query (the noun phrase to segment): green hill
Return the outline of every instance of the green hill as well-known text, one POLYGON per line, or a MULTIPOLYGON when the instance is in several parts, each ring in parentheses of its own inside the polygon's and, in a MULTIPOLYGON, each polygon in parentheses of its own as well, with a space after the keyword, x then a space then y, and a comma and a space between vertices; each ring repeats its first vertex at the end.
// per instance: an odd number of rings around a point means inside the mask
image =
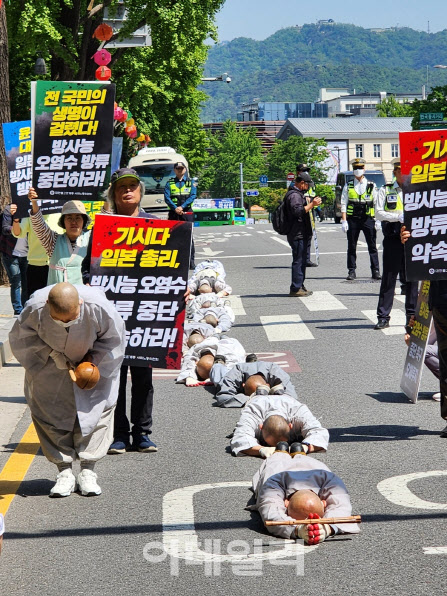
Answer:
POLYGON ((202 111, 202 121, 208 122, 234 119, 243 102, 251 101, 254 97, 267 101, 315 101, 320 87, 347 87, 358 92, 400 92, 418 93, 427 81, 427 68, 428 64, 429 87, 447 84, 447 71, 431 68, 436 64, 447 64, 447 30, 432 34, 405 28, 397 28, 376 32, 351 25, 336 24, 332 25, 306 25, 282 29, 263 41, 241 38, 211 47, 205 69, 205 76, 215 76, 227 71, 232 78, 231 84, 213 82, 204 84, 203 89, 210 96, 202 111))

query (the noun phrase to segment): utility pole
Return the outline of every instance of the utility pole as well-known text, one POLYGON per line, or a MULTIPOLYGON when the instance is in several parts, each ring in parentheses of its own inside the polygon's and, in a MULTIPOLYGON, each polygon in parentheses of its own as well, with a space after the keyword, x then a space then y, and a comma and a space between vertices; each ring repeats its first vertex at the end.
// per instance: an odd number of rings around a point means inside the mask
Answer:
POLYGON ((240 163, 240 203, 241 201, 240 207, 243 208, 244 206, 243 195, 244 197, 243 182, 243 163, 240 163))

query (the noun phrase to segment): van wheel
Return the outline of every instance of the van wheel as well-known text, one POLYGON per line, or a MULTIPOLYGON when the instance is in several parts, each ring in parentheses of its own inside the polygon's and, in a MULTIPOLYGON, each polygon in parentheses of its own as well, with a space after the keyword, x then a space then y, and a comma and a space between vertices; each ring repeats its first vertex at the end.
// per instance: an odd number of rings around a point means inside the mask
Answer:
POLYGON ((341 222, 341 217, 334 216, 334 221, 337 225, 338 224, 341 222))

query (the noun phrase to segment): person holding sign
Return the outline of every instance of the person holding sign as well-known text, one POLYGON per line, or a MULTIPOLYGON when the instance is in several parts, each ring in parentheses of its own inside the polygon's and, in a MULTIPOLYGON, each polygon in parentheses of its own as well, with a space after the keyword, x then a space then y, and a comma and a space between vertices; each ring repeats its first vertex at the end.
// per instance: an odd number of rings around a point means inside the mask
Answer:
POLYGON ((49 257, 48 285, 55 284, 63 281, 75 284, 82 284, 81 264, 86 255, 91 231, 86 229, 91 219, 87 216, 85 208, 81 201, 69 201, 64 204, 59 221, 59 226, 65 230, 65 234, 60 234, 52 230, 45 221, 43 217, 37 202, 38 196, 34 188, 30 188, 28 195, 33 207, 30 212, 33 229, 49 257))
POLYGON ((9 335, 12 352, 25 370, 25 395, 42 450, 46 458, 58 468, 57 480, 50 492, 50 497, 67 497, 78 488, 84 496, 100 495, 101 489, 97 483, 97 476, 93 470, 96 462, 106 455, 112 437, 113 417, 118 391, 120 366, 123 359, 125 346, 124 338, 125 330, 124 322, 101 290, 80 285, 75 286, 69 283, 61 283, 36 291, 15 323, 9 335), (76 372, 81 362, 94 363, 98 369, 99 379, 95 386, 88 388, 72 381, 71 371, 76 372), (76 479, 72 471, 72 464, 76 459, 80 460, 81 470, 76 479))

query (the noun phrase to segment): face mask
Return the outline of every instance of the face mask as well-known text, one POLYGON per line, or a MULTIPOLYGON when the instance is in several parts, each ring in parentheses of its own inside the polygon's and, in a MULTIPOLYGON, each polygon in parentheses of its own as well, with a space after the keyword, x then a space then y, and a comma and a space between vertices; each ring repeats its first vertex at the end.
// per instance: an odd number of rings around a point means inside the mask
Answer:
POLYGON ((66 322, 59 320, 57 320, 53 318, 53 321, 60 326, 64 328, 68 328, 75 324, 77 324, 79 321, 80 317, 79 315, 76 319, 66 322))
POLYGON ((354 176, 359 178, 363 176, 365 171, 364 169, 357 169, 355 170, 354 171, 354 176))

